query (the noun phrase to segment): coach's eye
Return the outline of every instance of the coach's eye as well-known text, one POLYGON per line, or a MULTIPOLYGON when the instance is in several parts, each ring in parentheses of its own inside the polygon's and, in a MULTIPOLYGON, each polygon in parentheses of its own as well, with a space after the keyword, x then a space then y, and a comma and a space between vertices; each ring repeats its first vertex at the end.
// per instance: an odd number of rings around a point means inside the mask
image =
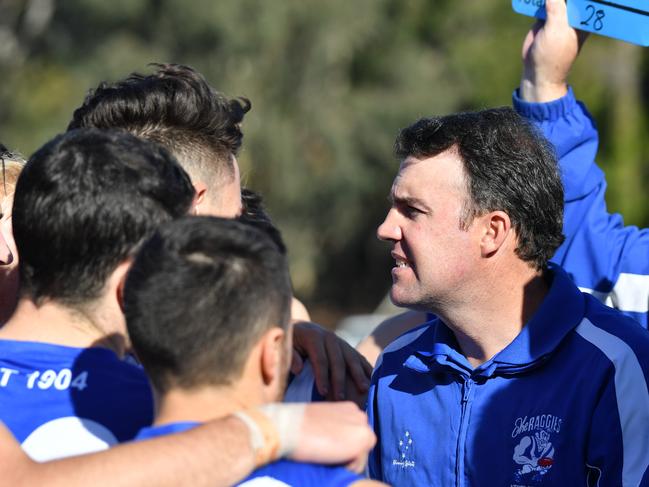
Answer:
POLYGON ((411 217, 417 216, 417 215, 422 213, 422 211, 415 207, 411 206, 405 206, 403 209, 404 216, 411 217))

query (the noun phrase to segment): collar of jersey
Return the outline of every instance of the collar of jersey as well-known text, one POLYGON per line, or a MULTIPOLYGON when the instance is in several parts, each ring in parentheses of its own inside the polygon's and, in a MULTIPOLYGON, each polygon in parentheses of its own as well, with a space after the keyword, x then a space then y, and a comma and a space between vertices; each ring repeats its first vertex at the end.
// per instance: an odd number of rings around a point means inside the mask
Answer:
POLYGON ((180 422, 169 423, 142 428, 138 434, 138 438, 142 439, 155 438, 155 437, 168 435, 174 433, 178 433, 186 431, 200 425, 201 423, 194 421, 178 421, 180 422))
POLYGON ((565 272, 557 266, 550 264, 548 272, 551 285, 548 293, 540 307, 516 338, 505 348, 488 361, 473 369, 463 354, 458 351, 459 347, 452 331, 437 317, 432 323, 429 331, 416 342, 417 346, 404 362, 404 366, 417 372, 428 373, 440 367, 453 369, 465 376, 488 378, 496 374, 501 375, 514 374, 537 366, 550 356, 564 337, 580 323, 585 311, 584 297, 565 272))

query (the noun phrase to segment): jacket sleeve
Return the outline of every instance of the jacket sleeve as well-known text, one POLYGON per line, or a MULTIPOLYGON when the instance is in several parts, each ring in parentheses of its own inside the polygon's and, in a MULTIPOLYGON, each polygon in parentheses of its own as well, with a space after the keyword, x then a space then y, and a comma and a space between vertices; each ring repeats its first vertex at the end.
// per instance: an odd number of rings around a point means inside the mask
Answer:
POLYGON ((646 406, 649 401, 646 375, 635 362, 638 374, 632 374, 633 370, 628 356, 616 363, 616 367, 623 370, 614 372, 615 377, 603 387, 590 422, 586 456, 586 467, 588 474, 588 485, 604 487, 622 486, 627 487, 649 487, 649 411, 646 406))
POLYGON ((565 194, 564 225, 565 241, 552 259, 566 270, 580 288, 593 293, 608 304, 619 309, 633 317, 647 327, 647 313, 649 306, 649 230, 625 225, 620 215, 608 213, 605 201, 606 182, 604 174, 595 161, 598 144, 598 135, 594 122, 583 104, 575 99, 573 92, 570 88, 568 94, 562 98, 548 103, 529 103, 520 99, 518 93, 514 93, 513 102, 516 110, 536 125, 554 146, 558 157, 565 194))

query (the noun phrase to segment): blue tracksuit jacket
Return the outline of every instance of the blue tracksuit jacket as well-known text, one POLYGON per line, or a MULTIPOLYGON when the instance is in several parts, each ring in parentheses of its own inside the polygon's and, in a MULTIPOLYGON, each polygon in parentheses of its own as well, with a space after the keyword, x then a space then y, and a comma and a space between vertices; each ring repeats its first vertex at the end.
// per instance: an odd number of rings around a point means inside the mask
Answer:
POLYGON ((513 97, 514 107, 520 114, 534 122, 555 147, 559 157, 565 193, 564 228, 566 240, 551 260, 563 267, 583 291, 590 293, 608 305, 614 307, 648 327, 649 295, 649 230, 624 225, 620 215, 608 213, 605 201, 606 182, 604 174, 595 162, 598 143, 598 137, 595 125, 583 104, 577 102, 571 89, 565 97, 549 103, 528 103, 521 100, 516 92, 513 97))
POLYGON ((474 369, 460 352, 452 332, 437 318, 397 339, 384 352, 375 370, 368 400, 368 413, 379 441, 369 460, 370 475, 396 486, 426 485, 431 486, 649 486, 649 442, 649 333, 634 321, 579 290, 561 269, 552 267, 550 291, 537 312, 512 343, 490 360, 474 369))

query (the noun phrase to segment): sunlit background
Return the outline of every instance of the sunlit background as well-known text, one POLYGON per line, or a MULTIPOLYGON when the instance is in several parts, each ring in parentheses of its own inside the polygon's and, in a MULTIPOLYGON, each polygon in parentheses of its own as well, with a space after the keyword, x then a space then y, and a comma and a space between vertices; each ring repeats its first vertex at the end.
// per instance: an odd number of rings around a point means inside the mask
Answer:
MULTIPOLYGON (((133 71, 146 72, 148 62, 187 63, 202 72, 216 89, 230 96, 244 95, 252 100, 253 108, 244 121, 244 147, 240 159, 246 184, 264 194, 268 209, 288 242, 295 290, 318 322, 334 327, 344 315, 373 312, 382 301, 390 283, 388 247, 375 239, 375 229, 387 209, 386 195, 398 165, 390 153, 397 130, 422 116, 508 104, 520 75, 520 47, 531 20, 514 13, 506 0, 57 0, 0 0, 0 142, 27 155, 64 128, 87 91, 103 80, 118 80, 133 71)), ((578 96, 586 102, 599 125, 601 136, 599 163, 605 168, 609 182, 608 201, 610 208, 623 213, 627 222, 648 226, 649 210, 644 189, 649 181, 649 51, 614 40, 591 36, 571 78, 578 96)))

